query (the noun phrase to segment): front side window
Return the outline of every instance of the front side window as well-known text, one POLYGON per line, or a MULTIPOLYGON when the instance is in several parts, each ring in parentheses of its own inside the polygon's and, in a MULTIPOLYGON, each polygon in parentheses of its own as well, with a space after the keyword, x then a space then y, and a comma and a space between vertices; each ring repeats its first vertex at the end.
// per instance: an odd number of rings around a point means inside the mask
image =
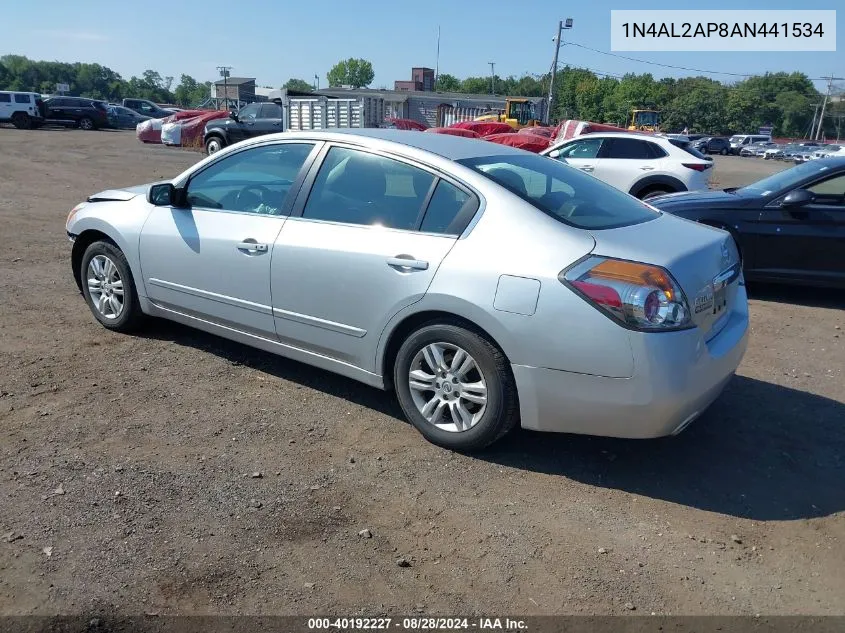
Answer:
POLYGON ((601 148, 604 139, 600 138, 589 138, 573 142, 560 149, 559 158, 586 159, 591 159, 597 157, 601 148))
POLYGON ((363 225, 376 225, 395 229, 414 230, 428 192, 434 180, 434 176, 426 171, 396 160, 356 150, 333 146, 320 169, 302 214, 303 218, 363 225))
POLYGON ((22 104, 30 104, 31 102, 30 95, 26 94, 15 94, 14 99, 15 103, 22 104))
POLYGON ((815 195, 814 203, 819 204, 839 206, 845 205, 845 174, 840 174, 816 183, 806 188, 815 195))
POLYGON ((249 104, 243 108, 239 111, 238 116, 242 121, 247 119, 251 120, 255 119, 258 115, 259 108, 259 104, 249 104))
POLYGON ((280 215, 290 188, 313 148, 313 143, 284 143, 253 148, 230 155, 214 163, 191 178, 187 187, 187 201, 190 206, 261 214, 280 215))
POLYGON ((456 161, 483 175, 512 192, 541 211, 561 222, 582 229, 599 230, 641 223, 658 217, 659 213, 632 197, 572 167, 539 155, 509 155, 487 156, 456 161))

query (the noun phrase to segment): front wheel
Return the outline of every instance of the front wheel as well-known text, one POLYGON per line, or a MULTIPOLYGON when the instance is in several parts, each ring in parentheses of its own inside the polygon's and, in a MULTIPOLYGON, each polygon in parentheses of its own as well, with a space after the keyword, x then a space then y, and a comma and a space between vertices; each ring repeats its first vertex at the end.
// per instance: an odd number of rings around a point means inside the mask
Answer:
POLYGON ((130 267, 122 251, 113 244, 105 241, 97 241, 88 246, 82 258, 79 273, 82 284, 83 294, 95 318, 106 328, 121 332, 129 332, 134 330, 140 325, 144 316, 140 307, 130 267))
POLYGON ((407 418, 427 440, 445 448, 458 451, 479 450, 501 438, 518 422, 518 400, 515 384, 507 359, 488 339, 455 323, 431 323, 412 333, 400 347, 394 365, 394 384, 398 400, 407 418))
POLYGON ((223 148, 223 142, 221 138, 214 136, 216 137, 211 137, 206 141, 205 146, 207 154, 210 155, 215 153, 219 151, 223 148))
POLYGON ((724 156, 729 154, 727 153, 729 153, 727 149, 723 149, 720 151, 720 155, 724 156))

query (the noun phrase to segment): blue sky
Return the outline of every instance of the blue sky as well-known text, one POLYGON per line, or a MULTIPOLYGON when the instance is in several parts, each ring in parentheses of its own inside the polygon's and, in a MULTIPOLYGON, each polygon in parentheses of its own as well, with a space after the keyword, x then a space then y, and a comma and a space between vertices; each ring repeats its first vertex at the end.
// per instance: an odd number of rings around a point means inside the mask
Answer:
MULTIPOLYGON (((319 0, 299 3, 288 0, 179 0, 157 3, 100 1, 38 0, 36 11, 30 2, 4 3, 3 20, 7 26, 0 44, 0 54, 15 53, 38 59, 98 62, 128 77, 149 68, 177 77, 184 72, 199 80, 216 79, 218 65, 232 65, 232 75, 257 77, 259 85, 278 86, 292 76, 312 81, 317 73, 323 87, 327 70, 338 60, 352 56, 371 60, 376 73, 372 87, 392 87, 394 79, 409 79, 411 66, 435 66, 437 28, 441 28, 440 71, 461 77, 489 75, 491 60, 499 76, 546 72, 551 66, 557 20, 572 16, 575 26, 563 39, 610 52, 610 9, 838 9, 836 33, 845 33, 845 3, 839 0, 711 0, 689 4, 680 0, 600 0, 582 1, 524 0, 515 3, 502 0, 426 0, 399 11, 404 0, 319 0)), ((777 53, 620 53, 649 61, 708 70, 755 74, 767 71, 803 71, 813 78, 830 74, 845 76, 845 44, 839 44, 837 52, 777 53)), ((696 74, 620 59, 569 45, 561 48, 561 62, 619 75, 629 72, 651 72, 657 77, 696 74)), ((711 74, 714 79, 733 80, 729 75, 711 74)))

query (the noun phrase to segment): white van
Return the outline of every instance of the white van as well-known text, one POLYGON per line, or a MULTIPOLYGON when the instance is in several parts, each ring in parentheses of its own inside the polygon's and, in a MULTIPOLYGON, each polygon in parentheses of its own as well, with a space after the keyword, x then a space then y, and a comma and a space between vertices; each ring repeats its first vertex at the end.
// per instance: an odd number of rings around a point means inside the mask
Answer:
POLYGON ((42 99, 40 94, 31 92, 0 91, 0 122, 12 122, 17 129, 30 129, 43 123, 44 117, 44 108, 42 99))
POLYGON ((729 138, 730 148, 729 153, 739 155, 742 149, 754 143, 762 142, 771 143, 772 139, 771 135, 735 135, 729 138))

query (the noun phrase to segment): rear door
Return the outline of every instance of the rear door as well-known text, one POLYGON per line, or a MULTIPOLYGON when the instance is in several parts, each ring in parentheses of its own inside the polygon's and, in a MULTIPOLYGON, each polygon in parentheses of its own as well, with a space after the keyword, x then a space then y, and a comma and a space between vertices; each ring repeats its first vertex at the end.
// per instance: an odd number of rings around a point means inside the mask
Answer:
POLYGON ((459 184, 445 180, 422 166, 355 147, 336 144, 327 149, 322 164, 313 168, 304 192, 280 234, 273 249, 272 270, 273 312, 280 341, 373 372, 378 340, 390 319, 399 311, 423 298, 440 264, 476 210, 479 201, 459 184))
POLYGON ((650 173, 660 171, 660 156, 664 156, 665 152, 657 146, 655 150, 650 147, 655 144, 642 140, 631 138, 620 137, 606 139, 600 155, 600 160, 593 174, 602 180, 625 192, 629 192, 634 184, 650 173))
POLYGON ((825 177, 804 188, 815 194, 815 200, 807 205, 795 208, 783 208, 779 206, 782 196, 763 209, 760 215, 755 254, 756 272, 761 275, 783 278, 809 278, 824 282, 838 281, 845 282, 845 207, 845 174, 841 173, 825 177))
POLYGON ((0 120, 9 120, 11 116, 12 112, 12 100, 11 93, 5 92, 0 92, 0 120))

